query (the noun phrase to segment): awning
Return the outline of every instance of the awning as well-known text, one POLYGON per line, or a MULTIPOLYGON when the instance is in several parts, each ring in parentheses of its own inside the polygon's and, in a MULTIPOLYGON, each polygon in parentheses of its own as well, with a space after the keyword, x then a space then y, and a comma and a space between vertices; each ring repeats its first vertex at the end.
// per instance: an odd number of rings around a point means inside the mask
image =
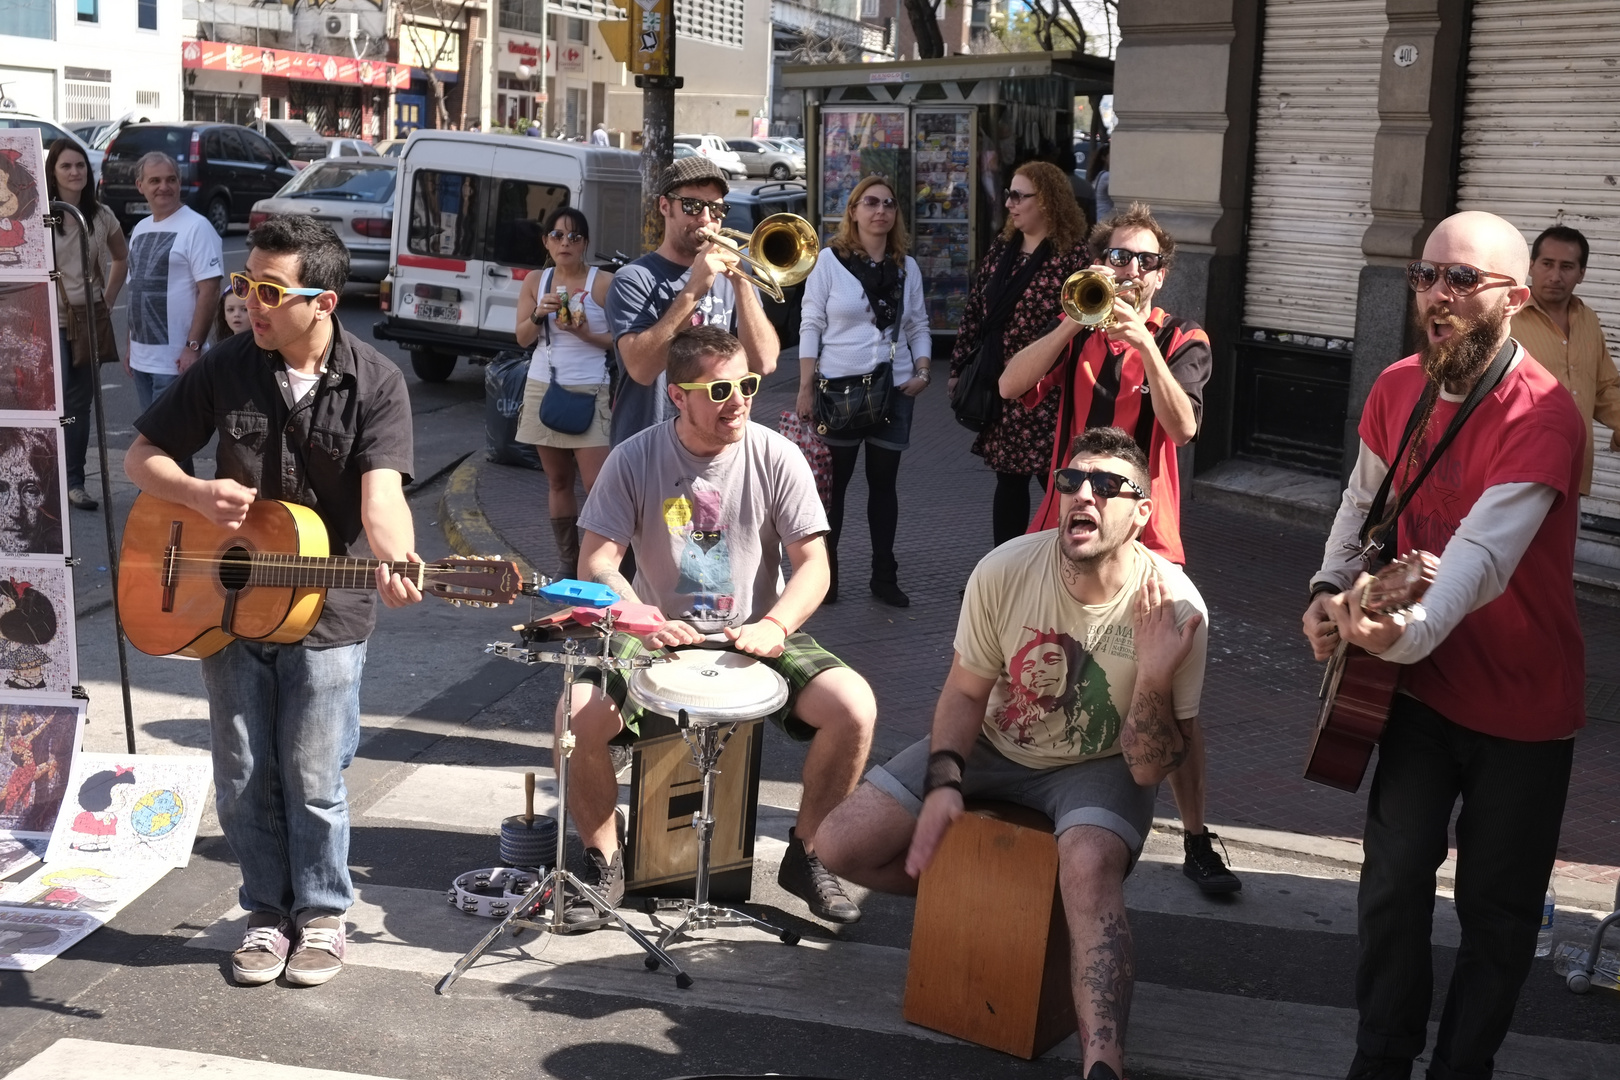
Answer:
POLYGON ((297 52, 207 41, 187 41, 182 43, 182 67, 187 68, 275 76, 294 80, 399 89, 409 86, 410 72, 407 67, 390 62, 297 52))

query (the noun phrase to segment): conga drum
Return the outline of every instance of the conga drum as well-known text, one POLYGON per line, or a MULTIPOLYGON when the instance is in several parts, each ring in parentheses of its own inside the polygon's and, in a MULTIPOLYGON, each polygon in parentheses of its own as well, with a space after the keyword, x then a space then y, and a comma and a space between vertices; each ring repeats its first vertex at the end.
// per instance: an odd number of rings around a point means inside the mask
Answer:
POLYGON ((703 743, 716 748, 731 728, 713 767, 713 832, 710 845, 708 892, 711 899, 742 903, 750 898, 764 719, 783 706, 789 693, 783 676, 755 659, 735 652, 706 648, 679 649, 671 662, 636 670, 629 681, 629 698, 650 714, 641 721, 641 737, 634 743, 625 867, 627 894, 641 897, 692 898, 697 880, 699 837, 693 818, 702 811, 704 771, 693 762, 694 751, 703 743))

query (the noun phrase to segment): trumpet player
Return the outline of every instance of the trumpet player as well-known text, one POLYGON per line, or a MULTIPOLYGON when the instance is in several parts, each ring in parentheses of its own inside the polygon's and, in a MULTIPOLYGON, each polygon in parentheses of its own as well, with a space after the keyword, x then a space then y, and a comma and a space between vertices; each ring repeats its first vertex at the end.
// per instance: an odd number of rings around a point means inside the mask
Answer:
POLYGON ((729 186, 723 172, 706 157, 679 158, 660 175, 658 207, 665 223, 660 247, 630 263, 615 275, 607 300, 606 313, 622 378, 613 407, 610 438, 614 447, 645 429, 674 416, 664 384, 668 347, 676 332, 688 326, 711 325, 736 335, 743 345, 749 369, 764 376, 774 372, 781 345, 735 247, 704 235, 722 226, 729 186))
MULTIPOLYGON (((1208 336, 1194 321, 1170 315, 1152 302, 1166 280, 1176 243, 1143 203, 1133 203, 1099 223, 1092 231, 1089 247, 1096 255, 1092 272, 1102 279, 1078 290, 1091 310, 1070 312, 1070 302, 1055 328, 1017 353, 1006 366, 998 384, 1002 396, 1032 408, 1054 393, 1062 395, 1055 448, 1066 447, 1072 437, 1091 427, 1112 426, 1127 430, 1148 458, 1153 510, 1140 539, 1149 550, 1181 566, 1186 563, 1179 530, 1179 475, 1176 449, 1196 438, 1212 357, 1208 336)), ((1187 759, 1169 778, 1184 825, 1184 873, 1206 894, 1240 891, 1241 881, 1226 867, 1205 824, 1205 749, 1201 727, 1191 726, 1187 759)), ((1058 502, 1051 486, 1029 529, 1033 532, 1060 527, 1058 502)), ((1054 459, 1054 470, 1066 463, 1054 459)))

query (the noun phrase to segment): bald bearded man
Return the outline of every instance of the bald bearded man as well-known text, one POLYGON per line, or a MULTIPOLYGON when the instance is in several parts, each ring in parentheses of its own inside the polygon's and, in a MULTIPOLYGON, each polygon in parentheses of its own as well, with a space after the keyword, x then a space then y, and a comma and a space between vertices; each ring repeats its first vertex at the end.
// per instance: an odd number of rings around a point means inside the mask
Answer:
POLYGON ((1360 423, 1360 453, 1312 587, 1303 629, 1319 661, 1344 640, 1400 667, 1399 687, 1369 795, 1359 899, 1358 1048, 1349 1077, 1405 1080, 1425 1043, 1432 993, 1430 935, 1437 869, 1448 853, 1448 822, 1458 797, 1456 906, 1462 937, 1430 1067, 1429 1078, 1489 1077, 1533 957, 1544 892, 1552 869, 1572 763, 1573 733, 1584 724, 1584 649, 1575 606, 1572 574, 1586 428, 1571 395, 1509 334, 1509 321, 1528 301, 1529 252, 1518 230, 1495 215, 1469 211, 1442 221, 1408 270, 1422 351, 1387 368, 1375 382, 1360 423), (1442 556, 1438 573, 1418 612, 1404 617, 1372 616, 1360 608, 1352 585, 1363 577, 1362 526, 1392 465, 1398 468, 1373 534, 1392 552, 1420 548, 1442 556), (1425 476, 1422 471, 1477 383, 1483 394, 1425 476))

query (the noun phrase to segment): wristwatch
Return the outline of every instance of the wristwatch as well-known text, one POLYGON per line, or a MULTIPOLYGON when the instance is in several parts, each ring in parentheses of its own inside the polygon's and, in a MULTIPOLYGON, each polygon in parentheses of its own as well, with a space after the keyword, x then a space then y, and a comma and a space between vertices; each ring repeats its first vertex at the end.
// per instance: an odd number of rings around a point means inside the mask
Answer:
POLYGON ((535 311, 530 314, 530 322, 537 326, 545 321, 545 316, 540 313, 538 307, 536 307, 535 311))
POLYGON ((200 352, 202 348, 202 342, 195 340, 188 340, 185 345, 185 348, 191 350, 200 352))

